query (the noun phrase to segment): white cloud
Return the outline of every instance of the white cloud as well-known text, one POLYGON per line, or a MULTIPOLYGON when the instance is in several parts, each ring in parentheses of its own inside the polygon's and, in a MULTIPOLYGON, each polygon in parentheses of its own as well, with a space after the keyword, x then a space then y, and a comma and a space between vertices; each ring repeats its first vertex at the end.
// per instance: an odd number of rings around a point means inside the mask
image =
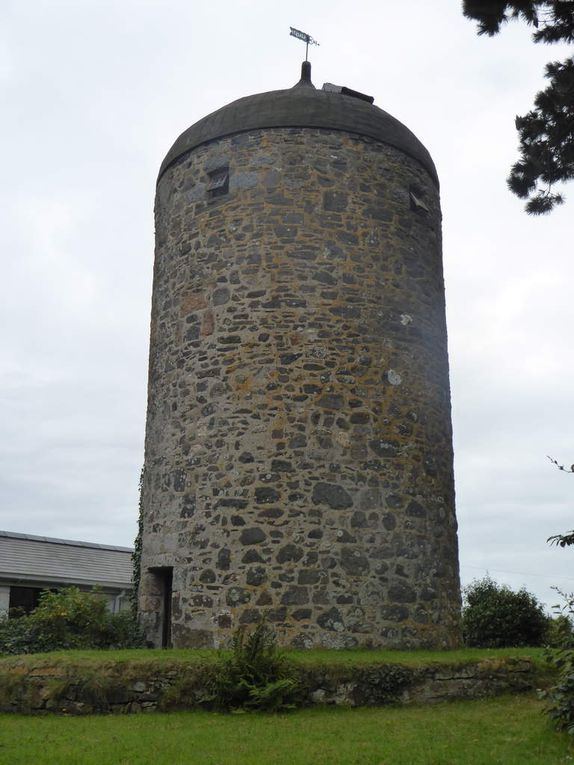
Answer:
POLYGON ((6 218, 0 234, 3 256, 0 309, 4 337, 0 357, 0 412, 6 431, 0 450, 0 486, 4 527, 12 530, 130 545, 135 533, 138 476, 142 460, 153 235, 153 193, 159 163, 179 133, 203 115, 244 94, 290 86, 297 81, 304 47, 287 34, 290 24, 307 30, 322 43, 311 51, 315 83, 334 81, 374 95, 376 104, 407 124, 432 152, 441 180, 462 568, 465 581, 484 570, 519 572, 507 576, 550 600, 549 584, 569 583, 571 552, 547 548, 546 536, 574 526, 574 478, 554 470, 544 455, 574 462, 571 422, 574 401, 572 349, 574 267, 571 252, 574 188, 567 188, 568 203, 546 219, 527 219, 520 203, 508 193, 504 181, 516 154, 515 114, 527 111, 543 82, 543 64, 565 50, 532 45, 527 28, 512 24, 494 39, 478 38, 473 25, 451 1, 398 3, 357 0, 351 8, 340 0, 270 4, 261 0, 194 4, 178 0, 86 0, 81 3, 37 1, 3 4, 0 44, 0 90, 5 154, 0 202, 6 218))

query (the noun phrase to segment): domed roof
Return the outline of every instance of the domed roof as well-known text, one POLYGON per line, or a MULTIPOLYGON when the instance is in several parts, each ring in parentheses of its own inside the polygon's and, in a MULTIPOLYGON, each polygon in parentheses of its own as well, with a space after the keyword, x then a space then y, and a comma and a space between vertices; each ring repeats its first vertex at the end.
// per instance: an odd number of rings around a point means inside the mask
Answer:
POLYGON ((420 162, 438 187, 438 176, 432 159, 427 149, 409 129, 388 113, 362 99, 351 95, 315 89, 310 80, 310 67, 304 67, 301 81, 289 89, 272 91, 240 98, 201 119, 182 133, 167 154, 160 168, 159 179, 172 163, 191 150, 201 145, 220 138, 255 129, 287 127, 317 128, 342 131, 367 137, 394 147, 420 162))

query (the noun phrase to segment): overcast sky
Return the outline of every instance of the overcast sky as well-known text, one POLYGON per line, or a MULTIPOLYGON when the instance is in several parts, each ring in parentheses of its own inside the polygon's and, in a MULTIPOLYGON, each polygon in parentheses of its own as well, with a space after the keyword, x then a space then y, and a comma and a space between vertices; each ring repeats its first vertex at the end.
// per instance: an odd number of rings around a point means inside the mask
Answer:
POLYGON ((462 582, 488 573, 515 588, 524 585, 547 603, 556 602, 551 585, 574 591, 574 551, 547 547, 547 536, 574 528, 574 477, 557 471, 546 458, 547 453, 568 464, 573 463, 574 363, 571 340, 574 329, 574 183, 565 188, 567 203, 549 216, 531 219, 504 185, 509 166, 517 158, 514 116, 526 113, 543 82, 544 63, 565 55, 565 48, 533 45, 528 28, 514 23, 496 38, 479 37, 455 0, 353 0, 280 0, 3 0, 0 4, 1 193, 0 360, 0 529, 131 546, 136 530, 139 473, 143 460, 150 303, 153 257, 153 198, 158 166, 179 133, 204 115, 243 95, 292 86, 298 79, 305 46, 288 35, 291 24, 312 34, 321 44, 310 51, 315 85, 333 81, 375 96, 375 103, 405 123, 432 152, 441 181, 445 265, 462 582))

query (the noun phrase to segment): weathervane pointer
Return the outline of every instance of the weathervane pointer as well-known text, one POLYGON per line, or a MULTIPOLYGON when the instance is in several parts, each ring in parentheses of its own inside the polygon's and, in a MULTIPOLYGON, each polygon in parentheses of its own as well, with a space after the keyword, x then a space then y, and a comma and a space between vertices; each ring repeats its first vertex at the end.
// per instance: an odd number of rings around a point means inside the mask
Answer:
POLYGON ((306 56, 305 61, 308 62, 308 50, 309 44, 320 46, 318 42, 308 34, 292 27, 290 27, 290 35, 306 43, 306 56))

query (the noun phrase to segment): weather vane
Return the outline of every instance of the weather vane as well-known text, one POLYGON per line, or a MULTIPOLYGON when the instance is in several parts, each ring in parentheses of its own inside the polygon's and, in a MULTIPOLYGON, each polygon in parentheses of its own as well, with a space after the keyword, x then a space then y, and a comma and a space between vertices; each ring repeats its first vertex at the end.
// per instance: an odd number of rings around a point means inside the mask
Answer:
POLYGON ((308 34, 292 27, 290 27, 290 35, 306 43, 306 56, 305 61, 309 60, 308 59, 308 50, 309 44, 315 45, 319 46, 319 43, 308 34))

